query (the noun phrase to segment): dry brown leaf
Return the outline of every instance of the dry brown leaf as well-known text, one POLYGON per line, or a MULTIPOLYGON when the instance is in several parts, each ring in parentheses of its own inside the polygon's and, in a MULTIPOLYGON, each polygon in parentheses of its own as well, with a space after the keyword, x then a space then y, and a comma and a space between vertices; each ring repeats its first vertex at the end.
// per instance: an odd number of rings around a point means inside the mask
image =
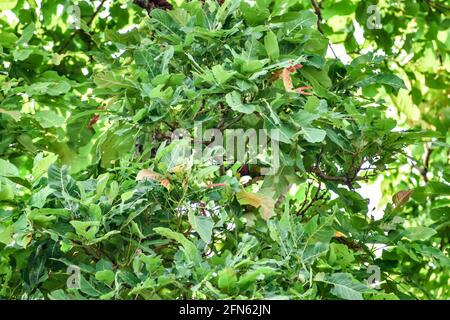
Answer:
POLYGON ((298 69, 302 68, 302 65, 298 64, 298 65, 292 67, 284 68, 281 72, 280 77, 282 80, 286 91, 289 92, 298 93, 304 95, 311 95, 314 93, 305 91, 306 90, 312 89, 312 87, 308 86, 304 86, 294 89, 293 82, 292 83, 291 73, 298 69))
POLYGON ((139 171, 136 178, 137 181, 141 181, 145 179, 153 180, 155 181, 159 181, 163 178, 162 177, 159 173, 157 173, 151 170, 145 169, 143 169, 139 171))
POLYGON ((170 184, 169 180, 165 178, 161 180, 161 183, 164 187, 169 188, 170 184))
POLYGON ((282 78, 285 89, 288 92, 295 92, 293 89, 292 79, 288 68, 286 68, 282 70, 281 78, 282 78))
POLYGON ((398 207, 399 207, 405 204, 410 198, 414 190, 403 190, 398 192, 392 197, 395 206, 398 207))
POLYGON ((263 197, 262 200, 260 211, 262 218, 266 220, 266 221, 270 219, 271 217, 275 215, 274 208, 275 203, 274 202, 271 198, 267 198, 263 197))
POLYGON ((160 182, 164 187, 168 188, 170 185, 170 183, 168 179, 163 177, 162 175, 158 173, 151 170, 145 169, 143 169, 139 171, 136 178, 136 181, 141 181, 145 179, 147 179, 160 182))

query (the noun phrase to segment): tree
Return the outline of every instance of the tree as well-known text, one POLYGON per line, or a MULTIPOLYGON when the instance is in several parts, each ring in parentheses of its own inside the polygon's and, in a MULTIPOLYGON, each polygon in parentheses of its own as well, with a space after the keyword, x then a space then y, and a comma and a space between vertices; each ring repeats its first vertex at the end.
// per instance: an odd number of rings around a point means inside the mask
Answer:
POLYGON ((393 6, 389 2, 272 0, 244 1, 103 1, 86 1, 10 1, 0 2, 0 54, 2 58, 0 104, 0 297, 30 299, 133 299, 201 299, 278 297, 296 299, 448 299, 449 256, 448 93, 449 62, 447 6, 437 1, 411 1, 393 6), (372 216, 360 188, 382 178, 384 213, 378 220, 372 216), (265 133, 265 149, 253 144, 254 133, 265 133), (229 152, 223 162, 212 145, 223 145, 229 152), (348 62, 338 55, 339 44, 346 50, 348 62), (240 159, 239 147, 248 152, 240 159), (193 147, 204 152, 191 153, 193 147))

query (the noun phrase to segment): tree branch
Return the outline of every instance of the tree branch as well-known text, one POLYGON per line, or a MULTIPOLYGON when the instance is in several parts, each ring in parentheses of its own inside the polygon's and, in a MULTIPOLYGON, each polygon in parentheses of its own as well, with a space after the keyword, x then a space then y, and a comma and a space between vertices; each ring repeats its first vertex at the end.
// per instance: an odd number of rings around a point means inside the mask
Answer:
POLYGON ((353 182, 363 180, 367 180, 367 176, 363 177, 357 176, 357 174, 352 178, 350 178, 346 176, 332 176, 325 173, 318 168, 314 167, 308 170, 311 172, 315 174, 320 178, 323 180, 338 182, 344 183, 345 184, 351 187, 351 186, 353 182))
POLYGON ((243 113, 240 114, 229 122, 228 121, 227 125, 223 126, 223 130, 230 128, 230 127, 238 122, 242 119, 245 114, 243 113))
POLYGON ((420 170, 422 176, 425 182, 428 182, 429 180, 427 176, 427 174, 429 170, 429 165, 431 154, 433 150, 429 147, 428 148, 427 146, 426 151, 427 149, 424 161, 424 166, 422 170, 420 170))
POLYGON ((168 2, 165 0, 134 0, 133 3, 145 9, 149 12, 154 9, 157 8, 168 10, 172 9, 172 5, 168 2))
POLYGON ((311 0, 311 3, 316 14, 318 19, 317 21, 317 25, 318 31, 322 33, 323 35, 323 30, 321 24, 322 17, 320 9, 320 6, 316 0, 311 0))
MULTIPOLYGON (((90 34, 81 29, 77 29, 61 46, 58 50, 57 53, 60 53, 64 51, 69 44, 74 38, 79 33, 84 31, 90 38, 90 34)), ((106 0, 102 0, 98 7, 97 6, 96 10, 87 23, 87 26, 90 28, 94 20, 101 10, 106 0)))
POLYGON ((321 184, 319 180, 319 184, 317 188, 316 192, 314 196, 306 207, 303 208, 303 205, 297 213, 297 215, 303 216, 307 211, 310 208, 314 205, 314 203, 324 198, 326 194, 326 191, 320 195, 319 196, 321 189, 321 184))
MULTIPOLYGON (((324 34, 321 23, 322 19, 323 19, 321 14, 320 5, 316 0, 311 0, 311 3, 313 7, 315 13, 318 19, 317 22, 317 28, 320 33, 324 34)), ((328 45, 336 59, 338 59, 338 58, 334 50, 331 45, 331 43, 328 43, 328 45)))

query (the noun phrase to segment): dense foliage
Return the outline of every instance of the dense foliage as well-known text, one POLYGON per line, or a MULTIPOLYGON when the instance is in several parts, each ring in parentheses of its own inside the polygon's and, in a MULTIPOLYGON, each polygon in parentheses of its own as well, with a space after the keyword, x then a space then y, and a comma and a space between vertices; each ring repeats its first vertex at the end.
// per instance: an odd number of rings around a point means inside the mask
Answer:
POLYGON ((11 299, 245 299, 268 298, 301 299, 449 299, 449 246, 450 216, 449 125, 450 19, 446 18, 450 8, 438 1, 308 1, 304 0, 146 1, 116 0, 112 1, 0 0, 0 297, 11 299), (280 169, 273 175, 261 175, 268 163, 214 162, 213 154, 206 152, 200 157, 186 155, 186 139, 170 139, 174 130, 185 129, 194 138, 200 122, 202 131, 215 128, 221 132, 233 129, 278 129, 280 169), (383 216, 375 218, 360 190, 373 181, 381 181, 383 216), (343 44, 349 60, 337 56, 330 45, 343 44), (381 26, 370 24, 372 4, 376 6, 381 26), (79 286, 71 287, 68 278, 80 271, 79 286), (380 276, 376 287, 371 279, 378 271, 380 276))

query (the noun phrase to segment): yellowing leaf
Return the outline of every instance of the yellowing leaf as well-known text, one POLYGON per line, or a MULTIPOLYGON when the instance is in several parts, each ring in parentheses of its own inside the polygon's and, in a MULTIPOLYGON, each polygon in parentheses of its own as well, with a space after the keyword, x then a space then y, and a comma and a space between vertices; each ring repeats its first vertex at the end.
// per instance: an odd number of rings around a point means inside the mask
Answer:
POLYGON ((274 215, 274 200, 269 197, 264 196, 254 193, 245 191, 241 191, 236 195, 238 202, 242 205, 249 205, 261 210, 260 211, 261 215, 263 219, 268 220, 274 215))
POLYGON ((160 174, 150 170, 146 169, 143 169, 139 171, 136 178, 137 181, 141 181, 145 179, 153 180, 155 181, 159 181, 163 178, 162 177, 160 174))
POLYGON ((340 231, 336 231, 335 236, 336 238, 340 238, 341 237, 346 238, 347 236, 341 232, 340 231))
POLYGON ((169 170, 170 173, 180 173, 186 170, 186 166, 183 162, 183 164, 180 164, 175 166, 170 169, 169 170))
POLYGON ((244 191, 240 191, 237 195, 236 194, 238 202, 242 205, 250 205, 256 208, 259 208, 261 205, 261 198, 257 195, 254 193, 244 191))
POLYGON ((17 4, 17 0, 1 0, 0 3, 0 11, 13 9, 17 4))

